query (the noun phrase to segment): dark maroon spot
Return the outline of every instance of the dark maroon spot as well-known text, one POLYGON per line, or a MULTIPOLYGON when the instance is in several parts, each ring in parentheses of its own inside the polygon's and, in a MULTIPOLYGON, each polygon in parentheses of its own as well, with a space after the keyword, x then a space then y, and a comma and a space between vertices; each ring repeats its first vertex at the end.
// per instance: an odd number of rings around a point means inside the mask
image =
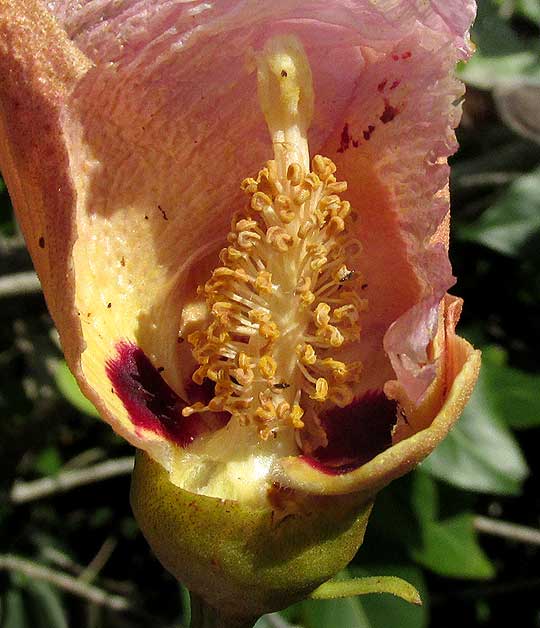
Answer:
POLYGON ((112 306, 112 304, 110 301, 107 305, 107 307, 109 310, 112 306))
POLYGON ((371 125, 369 125, 367 129, 363 131, 363 136, 366 141, 369 141, 370 138, 375 129, 375 126, 371 125))
POLYGON ((393 90, 399 86, 401 82, 400 80, 395 80, 390 87, 390 90, 393 90))
POLYGON ((179 336, 177 338, 177 342, 178 344, 182 344, 185 340, 183 337, 179 336))
POLYGON ((288 76, 287 71, 283 69, 281 72, 281 76, 283 77, 287 77, 288 76))
POLYGON ((408 51, 405 51, 401 56, 402 59, 408 59, 412 57, 412 52, 408 51))
POLYGON ((39 247, 43 249, 44 247, 45 249, 45 238, 42 236, 41 236, 38 241, 39 247))
POLYGON ((399 56, 398 54, 394 54, 393 53, 392 58, 394 61, 398 61, 400 57, 399 56))
POLYGON ((161 373, 166 369, 162 366, 161 366, 157 368, 158 373, 161 373))
POLYGON ((353 139, 352 142, 353 147, 356 148, 358 147, 360 143, 359 140, 355 139, 353 139))
POLYGON ((123 255, 120 261, 121 266, 124 267, 125 267, 125 258, 123 255))
POLYGON ((146 220, 150 220, 149 219, 148 215, 144 215, 144 219, 146 220))
POLYGON ((391 433, 396 421, 396 402, 388 399, 380 389, 367 392, 361 397, 345 408, 335 408, 320 417, 322 426, 326 432, 329 445, 317 449, 309 456, 301 457, 313 467, 332 475, 347 473, 361 466, 392 445, 391 433))
POLYGON ((198 436, 210 428, 198 413, 184 418, 181 413, 186 404, 167 384, 142 350, 134 344, 124 341, 117 344, 117 356, 107 362, 106 371, 116 393, 125 407, 134 425, 154 432, 184 447, 190 443, 198 436))
POLYGON ((387 83, 387 79, 385 79, 379 83, 377 87, 378 91, 381 92, 383 91, 387 83))
POLYGON ((341 135, 340 142, 340 146, 337 150, 337 152, 342 153, 350 147, 351 137, 349 133, 349 127, 348 123, 345 123, 341 135))
POLYGON ((397 108, 393 106, 385 99, 385 108, 382 114, 379 119, 384 124, 391 122, 396 116, 400 112, 397 108))
POLYGON ((168 219, 168 217, 165 211, 161 206, 162 205, 158 205, 158 208, 160 212, 162 215, 163 219, 167 221, 168 219))
POLYGON ((361 289, 364 290, 368 288, 368 283, 365 283, 361 285, 361 289))

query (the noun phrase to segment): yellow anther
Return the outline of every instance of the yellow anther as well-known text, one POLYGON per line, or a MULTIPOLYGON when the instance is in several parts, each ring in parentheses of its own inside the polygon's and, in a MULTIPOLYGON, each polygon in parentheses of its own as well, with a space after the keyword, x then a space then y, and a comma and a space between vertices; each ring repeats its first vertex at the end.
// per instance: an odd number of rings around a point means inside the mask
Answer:
POLYGON ((196 403, 186 407, 182 409, 182 416, 187 417, 188 417, 195 413, 203 411, 207 408, 206 407, 203 403, 197 402, 196 403))
POLYGON ((316 155, 312 161, 312 167, 314 172, 319 176, 321 180, 325 181, 336 171, 336 167, 332 160, 326 157, 320 155, 316 155))
POLYGON ((343 382, 349 373, 347 365, 343 362, 336 360, 333 358, 326 358, 320 361, 321 365, 330 370, 332 376, 335 382, 343 382))
POLYGON ((321 377, 317 379, 315 386, 315 391, 310 396, 311 399, 322 402, 326 401, 328 394, 329 389, 327 380, 321 377))
POLYGON ((270 319, 270 314, 260 309, 254 309, 249 312, 248 317, 251 322, 255 323, 259 323, 268 322, 270 319))
POLYGON ((297 404, 294 404, 290 413, 290 420, 294 428, 299 429, 304 428, 304 423, 301 419, 304 414, 304 410, 297 404))
POLYGON ((311 195, 310 191, 306 189, 303 189, 296 193, 293 198, 293 202, 298 206, 301 206, 309 200, 311 195))
POLYGON ((239 233, 237 238, 238 246, 242 249, 247 250, 251 249, 256 246, 261 239, 260 235, 252 231, 245 231, 240 233, 239 233))
POLYGON ((309 172, 304 179, 304 186, 313 190, 317 190, 321 187, 322 183, 318 175, 313 172, 309 172))
POLYGON ((266 271, 260 271, 257 275, 255 282, 255 287, 258 293, 270 294, 273 288, 272 283, 272 277, 270 272, 266 271))
POLYGON ((253 381, 254 377, 254 371, 250 368, 239 368, 232 370, 231 374, 240 386, 246 387, 250 385, 253 381))
POLYGON ((275 375, 277 368, 277 364, 275 360, 272 356, 266 355, 259 359, 258 368, 262 376, 267 380, 272 379, 275 375))
POLYGON ((271 321, 269 322, 265 322, 259 323, 259 334, 264 338, 270 340, 275 340, 280 336, 279 331, 275 322, 271 321))
POLYGON ((253 194, 257 192, 258 186, 257 182, 254 178, 248 177, 243 180, 240 186, 241 190, 248 194, 253 194))
POLYGON ((315 300, 315 296, 313 292, 309 290, 306 291, 302 293, 300 298, 301 302, 304 307, 307 306, 311 305, 315 300))
POLYGON ((296 294, 301 294, 309 290, 311 286, 311 277, 301 276, 297 283, 295 290, 296 294))
POLYGON ((296 216, 295 212, 294 211, 280 210, 278 213, 279 216, 281 221, 285 224, 289 224, 293 222, 296 216))
POLYGON ((335 386, 330 389, 328 398, 339 407, 345 407, 349 405, 353 402, 354 398, 352 391, 350 387, 346 385, 339 386, 335 386))
POLYGON ((331 308, 327 303, 321 301, 317 306, 313 315, 317 327, 322 329, 329 325, 330 320, 330 316, 329 316, 331 308))
POLYGON ((336 182, 328 184, 327 184, 326 188, 326 192, 330 194, 340 194, 346 191, 348 187, 347 182, 343 181, 339 181, 341 182, 336 182))
POLYGON ((261 212, 268 207, 272 205, 272 202, 268 195, 262 192, 258 191, 253 195, 251 200, 250 205, 253 210, 257 212, 261 212))
POLYGON ((349 202, 347 201, 342 201, 340 206, 339 213, 338 215, 344 220, 346 220, 350 214, 351 212, 351 206, 349 202))
POLYGON ((245 370, 250 368, 250 360, 249 356, 245 353, 244 352, 240 352, 238 356, 238 364, 241 369, 245 370))
POLYGON ((258 407, 255 413, 256 416, 264 421, 269 421, 276 418, 276 409, 274 405, 271 401, 267 400, 262 405, 258 407))
POLYGON ((287 252, 293 242, 292 236, 283 228, 279 226, 272 226, 267 229, 266 236, 266 241, 275 249, 281 252, 287 252))
POLYGON ((308 344, 303 345, 297 345, 296 352, 302 364, 310 366, 316 363, 317 357, 316 353, 312 345, 308 344))
POLYGON ((287 173, 287 178, 293 186, 298 186, 303 182, 304 178, 304 171, 302 167, 299 163, 292 163, 288 166, 287 173))
POLYGON ((336 321, 347 320, 351 324, 355 324, 359 318, 359 314, 357 309, 353 304, 348 304, 335 309, 332 314, 336 321))
POLYGON ((341 217, 337 216, 333 216, 328 223, 326 229, 328 236, 335 236, 345 230, 345 225, 344 221, 341 217))
POLYGON ((314 222, 308 219, 299 227, 297 234, 299 239, 305 239, 310 231, 315 227, 314 222))
POLYGON ((234 229, 239 233, 243 231, 247 231, 257 229, 258 225, 256 221, 251 219, 244 218, 237 221, 234 225, 234 229))

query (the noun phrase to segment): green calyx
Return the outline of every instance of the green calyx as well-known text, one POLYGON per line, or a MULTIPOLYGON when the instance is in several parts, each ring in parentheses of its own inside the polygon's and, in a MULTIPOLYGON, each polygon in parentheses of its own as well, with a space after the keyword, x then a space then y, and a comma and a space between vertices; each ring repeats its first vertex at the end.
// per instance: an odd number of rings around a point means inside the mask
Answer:
POLYGON ((132 479, 131 500, 133 511, 141 529, 156 556, 167 570, 222 616, 234 620, 257 618, 262 614, 279 610, 306 597, 348 564, 362 542, 372 504, 354 495, 326 497, 297 497, 294 510, 289 509, 286 515, 270 507, 254 509, 237 502, 202 496, 183 490, 170 482, 168 473, 145 453, 138 451, 132 479))

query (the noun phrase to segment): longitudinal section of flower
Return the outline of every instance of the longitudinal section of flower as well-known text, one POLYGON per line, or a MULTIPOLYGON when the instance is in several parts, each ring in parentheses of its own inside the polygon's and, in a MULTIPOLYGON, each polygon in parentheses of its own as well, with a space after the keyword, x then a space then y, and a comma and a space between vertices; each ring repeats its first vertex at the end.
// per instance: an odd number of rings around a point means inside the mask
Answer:
POLYGON ((207 404, 196 403, 183 410, 184 416, 203 411, 228 412, 243 425, 255 424, 263 440, 283 429, 305 429, 304 413, 307 405, 330 403, 344 407, 353 401, 353 386, 359 379, 362 368, 360 361, 342 361, 337 356, 347 344, 360 340, 360 314, 368 306, 353 287, 361 278, 354 262, 361 245, 346 230, 353 220, 350 203, 340 197, 348 185, 336 179, 334 162, 325 157, 315 155, 309 173, 298 162, 286 163, 289 152, 276 150, 276 159, 268 162, 255 178, 246 178, 241 187, 250 199, 247 208, 233 216, 227 245, 220 253, 220 265, 198 292, 205 297, 211 321, 206 328, 195 331, 188 337, 199 365, 192 378, 199 385, 207 378, 214 383, 215 395, 207 404))

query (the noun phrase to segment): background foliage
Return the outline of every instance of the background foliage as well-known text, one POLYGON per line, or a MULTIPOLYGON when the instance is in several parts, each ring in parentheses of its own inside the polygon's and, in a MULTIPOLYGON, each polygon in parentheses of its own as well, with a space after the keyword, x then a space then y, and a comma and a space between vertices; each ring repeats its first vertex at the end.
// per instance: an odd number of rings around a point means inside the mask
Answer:
MULTIPOLYGON (((469 87, 460 134, 461 151, 453 160, 452 190, 454 235, 451 256, 459 281, 454 291, 466 299, 461 331, 485 352, 479 385, 459 424, 441 447, 414 473, 393 484, 379 496, 364 545, 348 570, 354 575, 400 574, 421 589, 425 606, 411 607, 386 595, 335 601, 310 601, 259 621, 258 628, 298 626, 309 628, 444 628, 457 625, 487 627, 515 625, 517 608, 523 628, 540 626, 540 502, 538 488, 540 431, 540 367, 537 354, 540 341, 540 0, 483 0, 473 37, 479 48, 475 58, 459 71, 469 87)), ((128 505, 130 447, 97 419, 93 407, 80 394, 61 357, 61 351, 12 216, 7 193, 0 182, 0 369, 2 374, 0 386, 0 628, 118 628, 178 626, 187 619, 186 595, 151 555, 134 522, 128 505), (74 489, 68 483, 92 479, 74 489)))

